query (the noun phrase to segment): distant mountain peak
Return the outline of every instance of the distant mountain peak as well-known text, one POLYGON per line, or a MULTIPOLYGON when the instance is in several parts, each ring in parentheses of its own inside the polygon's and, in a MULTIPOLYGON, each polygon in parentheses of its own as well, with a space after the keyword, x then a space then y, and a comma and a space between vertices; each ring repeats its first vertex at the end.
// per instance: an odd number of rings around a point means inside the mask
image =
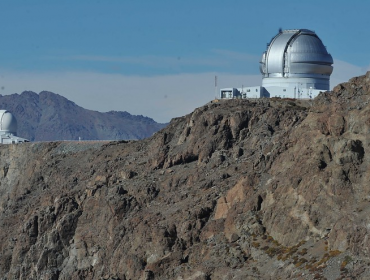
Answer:
POLYGON ((132 115, 125 111, 111 111, 106 113, 85 109, 71 101, 61 95, 48 91, 42 91, 38 94, 32 91, 25 91, 20 94, 15 93, 10 95, 0 95, 0 108, 6 109, 14 114, 18 121, 18 134, 25 138, 35 141, 76 140, 80 137, 85 140, 119 140, 140 139, 148 137, 165 126, 165 124, 160 124, 148 117, 132 115))

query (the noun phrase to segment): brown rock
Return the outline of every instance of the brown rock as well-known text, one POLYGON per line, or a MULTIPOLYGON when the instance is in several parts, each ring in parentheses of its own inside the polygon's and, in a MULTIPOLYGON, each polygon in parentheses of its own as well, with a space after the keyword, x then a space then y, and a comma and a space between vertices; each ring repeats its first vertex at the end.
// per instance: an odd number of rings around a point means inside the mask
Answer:
POLYGON ((248 279, 299 279, 303 276, 340 275, 357 279, 370 278, 368 264, 370 224, 369 195, 370 167, 370 104, 370 72, 319 96, 313 101, 276 99, 262 100, 223 100, 205 105, 186 116, 172 120, 168 127, 147 139, 128 143, 112 142, 107 144, 63 142, 26 144, 0 147, 0 279, 248 279))

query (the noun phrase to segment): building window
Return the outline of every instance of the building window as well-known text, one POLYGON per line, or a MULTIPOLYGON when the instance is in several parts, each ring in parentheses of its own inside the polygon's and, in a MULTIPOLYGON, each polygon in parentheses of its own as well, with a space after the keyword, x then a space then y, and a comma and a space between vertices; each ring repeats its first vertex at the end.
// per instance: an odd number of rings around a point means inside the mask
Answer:
POLYGON ((286 92, 286 89, 283 89, 284 92, 286 92))

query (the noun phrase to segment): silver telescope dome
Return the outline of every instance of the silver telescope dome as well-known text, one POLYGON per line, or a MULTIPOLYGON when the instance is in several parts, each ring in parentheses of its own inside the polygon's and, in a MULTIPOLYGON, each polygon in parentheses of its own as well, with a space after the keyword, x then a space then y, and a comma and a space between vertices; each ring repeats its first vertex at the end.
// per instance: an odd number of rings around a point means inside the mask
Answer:
POLYGON ((17 134, 17 121, 15 117, 9 111, 5 110, 0 110, 0 132, 3 133, 9 133, 15 135, 17 134))
POLYGON ((260 71, 262 75, 262 86, 235 88, 224 88, 220 89, 220 98, 224 99, 241 98, 277 98, 312 99, 318 96, 321 92, 330 90, 330 76, 333 71, 333 59, 320 39, 315 32, 307 29, 294 29, 282 30, 280 28, 278 34, 274 36, 263 53, 260 62, 260 71))
POLYGON ((14 115, 8 111, 6 110, 0 110, 0 144, 15 144, 20 143, 29 142, 29 140, 19 137, 15 136, 17 135, 17 121, 14 115))
POLYGON ((321 40, 314 31, 303 29, 294 29, 290 30, 280 30, 267 46, 267 50, 263 54, 260 63, 260 70, 263 76, 263 82, 262 86, 279 86, 297 84, 302 82, 302 79, 306 79, 305 83, 307 87, 319 89, 329 90, 329 82, 330 76, 333 70, 333 61, 332 57, 327 51, 321 40))

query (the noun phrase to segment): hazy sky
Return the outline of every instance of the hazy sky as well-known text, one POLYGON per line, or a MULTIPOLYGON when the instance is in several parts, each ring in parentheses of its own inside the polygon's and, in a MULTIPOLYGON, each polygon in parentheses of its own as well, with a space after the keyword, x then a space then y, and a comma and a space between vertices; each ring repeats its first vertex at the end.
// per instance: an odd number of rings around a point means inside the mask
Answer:
POLYGON ((149 116, 160 122, 168 122, 171 118, 184 115, 215 97, 214 76, 218 75, 219 87, 235 87, 260 85, 261 81, 258 62, 262 53, 273 36, 277 34, 279 28, 288 29, 304 28, 314 30, 322 40, 335 60, 331 87, 354 76, 363 74, 370 69, 370 16, 370 1, 324 1, 293 1, 199 0, 195 1, 157 0, 100 0, 65 0, 61 1, 43 0, 1 0, 0 5, 0 94, 20 93, 25 90, 38 92, 45 90, 57 93, 88 109, 103 111, 114 110, 149 116))

